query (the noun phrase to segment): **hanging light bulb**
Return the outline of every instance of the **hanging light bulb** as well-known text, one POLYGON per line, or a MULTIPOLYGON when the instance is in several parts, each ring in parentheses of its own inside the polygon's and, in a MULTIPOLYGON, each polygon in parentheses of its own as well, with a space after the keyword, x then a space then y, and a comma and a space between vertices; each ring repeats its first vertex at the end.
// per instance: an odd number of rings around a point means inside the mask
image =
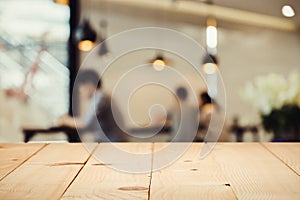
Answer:
POLYGON ((157 71, 161 71, 166 67, 167 63, 168 62, 164 59, 163 55, 158 55, 151 61, 153 68, 157 71))
POLYGON ((295 16, 295 12, 293 8, 289 5, 284 5, 281 10, 282 14, 286 17, 291 17, 295 16))
POLYGON ((78 44, 78 46, 79 50, 84 51, 90 51, 94 46, 94 42, 93 42, 89 40, 82 40, 84 41, 80 41, 78 44))
POLYGON ((86 19, 84 19, 83 23, 77 27, 75 34, 75 38, 78 45, 78 49, 82 51, 90 51, 94 46, 94 44, 96 40, 97 35, 96 31, 92 28, 88 20, 86 19))
MULTIPOLYGON (((217 51, 217 43, 218 45, 217 38, 217 22, 215 18, 211 16, 207 18, 206 23, 206 42, 207 52, 208 52, 205 56, 202 63, 202 66, 205 73, 210 75, 215 73, 217 71, 218 67, 217 59, 215 55, 216 55, 217 51)), ((212 1, 207 2, 212 5, 212 1)))
POLYGON ((217 23, 215 18, 209 17, 208 18, 206 22, 207 27, 206 28, 206 43, 207 47, 211 54, 212 53, 216 53, 217 43, 217 26, 216 28, 217 23))
POLYGON ((208 54, 207 53, 205 57, 204 57, 202 66, 204 71, 206 74, 210 74, 210 75, 215 73, 217 71, 218 67, 218 63, 217 59, 214 55, 208 54))
POLYGON ((69 0, 54 0, 55 3, 65 5, 69 5, 69 0))

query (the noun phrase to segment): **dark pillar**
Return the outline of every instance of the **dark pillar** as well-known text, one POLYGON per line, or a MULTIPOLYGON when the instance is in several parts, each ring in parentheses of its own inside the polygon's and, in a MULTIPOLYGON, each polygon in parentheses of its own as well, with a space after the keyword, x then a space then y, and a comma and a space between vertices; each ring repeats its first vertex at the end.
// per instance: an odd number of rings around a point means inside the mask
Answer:
POLYGON ((79 22, 80 14, 80 0, 69 0, 70 12, 70 34, 68 44, 68 65, 70 74, 69 76, 70 80, 69 85, 69 114, 72 116, 77 116, 79 113, 79 99, 77 94, 78 93, 73 91, 78 89, 74 88, 74 84, 75 80, 79 67, 79 53, 76 42, 75 43, 74 34, 75 30, 79 22))

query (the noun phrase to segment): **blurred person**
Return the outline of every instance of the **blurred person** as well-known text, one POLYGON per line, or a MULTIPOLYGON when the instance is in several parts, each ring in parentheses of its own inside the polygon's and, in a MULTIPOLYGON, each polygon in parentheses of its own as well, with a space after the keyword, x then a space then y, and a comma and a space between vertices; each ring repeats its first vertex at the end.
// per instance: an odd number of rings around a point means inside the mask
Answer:
MULTIPOLYGON (((221 110, 221 108, 214 99, 211 98, 207 91, 203 91, 200 95, 199 107, 200 113, 198 132, 198 133, 195 141, 199 141, 197 142, 203 141, 208 131, 208 130, 210 126, 210 134, 218 134, 217 130, 216 129, 222 121, 222 117, 221 112, 223 112, 223 110, 221 110), (214 121, 211 121, 211 118, 214 113, 214 121)), ((219 141, 227 141, 227 136, 223 130, 222 131, 221 135, 220 133, 219 141)))
MULTIPOLYGON (((77 79, 77 83, 79 87, 79 94, 88 96, 90 101, 89 106, 87 110, 83 116, 78 117, 74 117, 67 115, 60 117, 57 122, 57 125, 67 127, 74 130, 78 129, 78 133, 93 132, 94 136, 96 142, 120 142, 127 141, 127 139, 124 132, 120 129, 118 125, 123 125, 122 119, 120 113, 117 108, 116 104, 111 101, 110 97, 105 94, 101 91, 101 81, 97 73, 93 70, 82 70, 78 75, 77 79), (112 106, 114 106, 114 110, 118 115, 114 117, 112 110, 112 106)), ((80 140, 77 136, 73 135, 71 139, 80 140)))
POLYGON ((201 111, 199 123, 201 128, 202 126, 205 129, 207 129, 210 122, 211 116, 215 109, 215 107, 213 103, 211 98, 207 92, 202 92, 200 95, 200 101, 199 110, 201 111))
POLYGON ((173 134, 174 136, 172 141, 177 142, 191 142, 195 139, 196 133, 194 133, 194 128, 196 132, 198 123, 198 117, 199 113, 197 108, 192 106, 190 102, 188 100, 188 92, 186 88, 181 86, 176 89, 176 94, 178 105, 173 116, 173 134))

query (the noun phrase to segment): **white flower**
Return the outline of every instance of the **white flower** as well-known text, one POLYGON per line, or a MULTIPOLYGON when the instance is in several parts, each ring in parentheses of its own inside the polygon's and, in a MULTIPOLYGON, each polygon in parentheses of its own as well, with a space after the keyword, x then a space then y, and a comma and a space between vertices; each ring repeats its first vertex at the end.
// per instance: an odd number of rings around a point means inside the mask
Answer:
POLYGON ((298 73, 291 73, 288 78, 288 84, 289 86, 287 92, 288 101, 290 101, 286 103, 297 104, 299 106, 300 106, 299 101, 300 103, 300 74, 298 73))
POLYGON ((295 72, 294 72, 289 75, 288 79, 287 79, 281 75, 275 74, 270 74, 266 76, 261 76, 257 77, 251 82, 247 82, 243 91, 241 94, 244 99, 249 102, 253 104, 253 106, 257 108, 262 114, 268 114, 274 109, 280 109, 283 105, 288 104, 296 104, 300 107, 300 74, 295 72))

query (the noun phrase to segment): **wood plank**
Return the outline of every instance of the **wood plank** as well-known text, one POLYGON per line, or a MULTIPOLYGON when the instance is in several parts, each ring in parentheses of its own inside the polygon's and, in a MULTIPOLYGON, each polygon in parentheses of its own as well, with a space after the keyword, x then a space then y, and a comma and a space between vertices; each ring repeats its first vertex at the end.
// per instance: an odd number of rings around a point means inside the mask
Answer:
POLYGON ((0 147, 0 180, 2 180, 6 175, 10 173, 22 164, 34 154, 46 145, 47 144, 28 144, 17 143, 13 144, 1 144, 0 147))
POLYGON ((63 193, 67 188, 81 169, 89 157, 90 155, 86 150, 83 144, 80 143, 76 144, 50 144, 35 155, 25 163, 3 179, 0 183, 0 199, 56 199, 60 198, 63 193))
POLYGON ((63 164, 83 164, 86 160, 86 159, 97 145, 96 143, 54 143, 50 144, 46 147, 38 154, 34 156, 29 160, 28 161, 29 164, 58 164, 56 165, 63 164))
POLYGON ((261 145, 257 143, 218 143, 217 147, 209 157, 214 155, 215 158, 226 175, 232 188, 238 199, 300 199, 300 177, 295 173, 282 162, 261 145))
POLYGON ((114 143, 117 147, 125 151, 138 154, 144 154, 147 160, 143 163, 141 163, 133 158, 129 159, 125 157, 117 161, 113 159, 108 162, 99 161, 97 158, 101 159, 101 155, 105 154, 110 155, 114 155, 116 152, 109 143, 101 143, 94 153, 95 157, 91 157, 88 162, 64 195, 62 199, 148 199, 148 193, 150 181, 150 172, 146 173, 136 174, 122 172, 112 168, 113 167, 117 167, 122 170, 128 166, 137 165, 143 165, 151 169, 152 143, 114 143))
MULTIPOLYGON (((202 160, 199 159, 200 151, 202 144, 198 143, 194 143, 176 162, 169 166, 153 173, 152 176, 150 192, 150 199, 236 199, 236 198, 224 174, 215 157, 214 152, 209 155, 206 159, 202 160)), ((155 152, 153 160, 153 166, 159 167, 161 162, 172 159, 170 156, 177 149, 181 149, 183 144, 177 143, 174 149, 170 149, 170 151, 160 152, 158 151, 167 146, 167 144, 159 143, 155 143, 154 150, 155 152)))
POLYGON ((182 147, 183 143, 176 143, 173 148, 160 154, 158 152, 166 147, 169 143, 157 143, 153 145, 149 143, 117 143, 115 148, 106 143, 99 145, 94 153, 98 157, 91 157, 86 148, 90 151, 96 148, 96 144, 50 144, 43 148, 43 144, 0 144, 1 168, 13 158, 17 159, 22 163, 14 167, 14 170, 0 181, 0 199, 57 199, 61 198, 66 199, 147 199, 150 193, 150 199, 274 199, 300 199, 300 177, 297 173, 299 168, 299 143, 282 144, 234 143, 218 143, 213 151, 203 160, 198 159, 202 144, 195 143, 177 160, 171 165, 152 173, 131 174, 118 171, 110 167, 116 167, 125 171, 137 166, 141 170, 151 167, 155 169, 160 166, 160 162, 171 161, 173 153, 182 147), (141 161, 134 157, 122 157, 117 160, 112 159, 117 153, 117 149, 146 156, 146 160, 141 161), (103 155, 110 155, 104 160, 103 155), (152 159, 152 150, 154 154, 152 159))
POLYGON ((264 143, 263 146, 264 146, 273 153, 281 160, 297 173, 299 176, 300 174, 300 143, 264 143))

